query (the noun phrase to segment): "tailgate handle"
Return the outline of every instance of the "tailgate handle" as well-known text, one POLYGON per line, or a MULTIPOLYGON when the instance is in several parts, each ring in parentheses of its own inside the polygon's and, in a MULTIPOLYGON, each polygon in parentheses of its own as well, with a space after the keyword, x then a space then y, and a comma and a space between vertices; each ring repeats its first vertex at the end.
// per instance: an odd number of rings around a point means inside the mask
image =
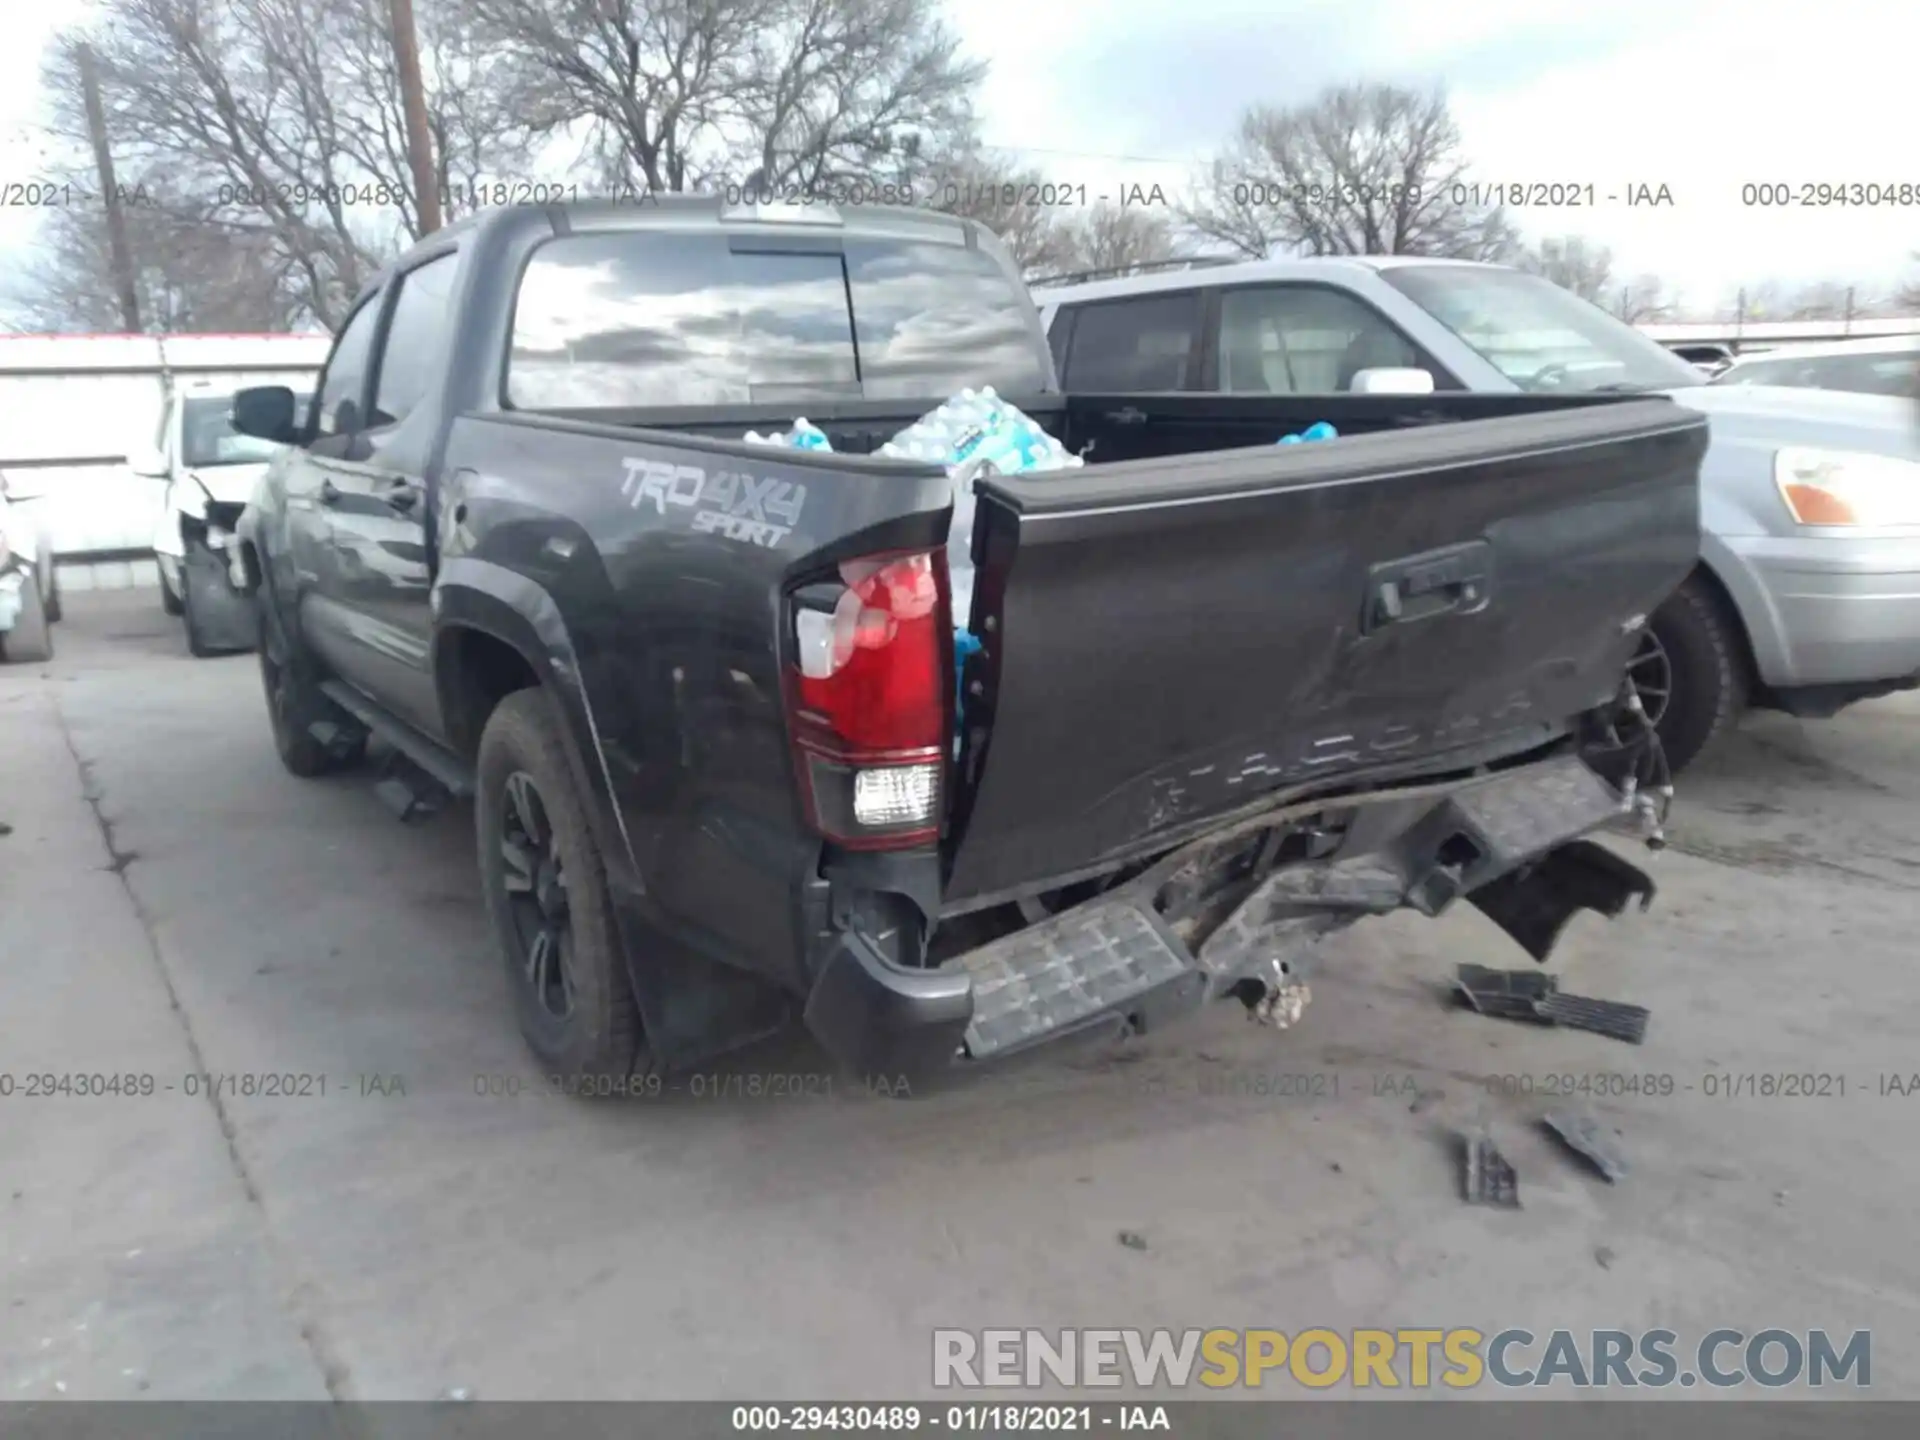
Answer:
POLYGON ((1378 564, 1370 568, 1361 633, 1370 633, 1388 626, 1442 615, 1476 613, 1489 603, 1492 580, 1492 545, 1479 541, 1378 564))

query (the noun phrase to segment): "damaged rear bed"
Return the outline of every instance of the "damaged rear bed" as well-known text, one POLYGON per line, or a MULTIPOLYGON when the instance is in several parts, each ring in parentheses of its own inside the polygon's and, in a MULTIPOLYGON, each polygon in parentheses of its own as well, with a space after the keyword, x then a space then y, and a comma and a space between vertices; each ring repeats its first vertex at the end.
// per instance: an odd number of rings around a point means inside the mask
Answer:
POLYGON ((1659 400, 1356 438, 1333 445, 1188 456, 980 482, 972 628, 983 648, 961 670, 966 715, 943 850, 943 906, 922 967, 899 967, 856 931, 842 934, 808 1010, 816 1033, 858 1063, 889 1067, 890 1027, 841 1013, 846 976, 911 983, 918 1013, 973 1061, 1087 1030, 1141 1031, 1228 994, 1280 1024, 1299 1011, 1301 965, 1319 938, 1357 919, 1408 907, 1433 916, 1465 896, 1541 956, 1577 908, 1616 913, 1653 889, 1640 871, 1582 837, 1633 814, 1654 740, 1607 744, 1638 626, 1694 564, 1702 427, 1659 400))

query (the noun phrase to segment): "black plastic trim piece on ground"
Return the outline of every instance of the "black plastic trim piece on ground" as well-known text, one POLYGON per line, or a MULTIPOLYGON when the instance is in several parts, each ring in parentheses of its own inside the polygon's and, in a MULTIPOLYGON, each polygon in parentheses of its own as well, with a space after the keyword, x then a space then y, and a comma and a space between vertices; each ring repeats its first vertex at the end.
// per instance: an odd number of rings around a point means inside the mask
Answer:
POLYGON ((1494 1144, 1490 1137, 1483 1134, 1461 1136, 1463 1171, 1463 1195, 1466 1202, 1505 1208, 1521 1208, 1516 1171, 1494 1144))
POLYGON ((1530 1021, 1545 1024, 1553 1023, 1539 1013, 1539 1003, 1557 991, 1557 979, 1552 975, 1536 971, 1501 971, 1477 965, 1463 964, 1457 968, 1455 991, 1468 1005, 1479 1013, 1496 1018, 1530 1021))
POLYGON ((1536 1010, 1542 1018, 1559 1025, 1588 1031, 1637 1045, 1643 1043, 1650 1015, 1646 1008, 1620 1002, 1607 1001, 1555 992, 1538 1002, 1536 1010))
POLYGON ((1600 844, 1581 839, 1563 845, 1538 861, 1471 891, 1467 899, 1503 929, 1536 961, 1546 960, 1575 912, 1585 909, 1616 919, 1637 898, 1643 911, 1650 906, 1656 889, 1649 876, 1600 844))
POLYGON ((1568 1147, 1589 1161, 1609 1183, 1616 1183, 1630 1172, 1628 1163, 1606 1131, 1594 1117, 1584 1112, 1562 1112, 1550 1113, 1543 1117, 1543 1123, 1568 1147))
POLYGON ((1577 1028, 1635 1044, 1642 1044, 1651 1013, 1644 1007, 1562 993, 1555 976, 1543 972, 1520 970, 1504 971, 1463 963, 1456 970, 1455 993, 1477 1012, 1492 1017, 1577 1028))

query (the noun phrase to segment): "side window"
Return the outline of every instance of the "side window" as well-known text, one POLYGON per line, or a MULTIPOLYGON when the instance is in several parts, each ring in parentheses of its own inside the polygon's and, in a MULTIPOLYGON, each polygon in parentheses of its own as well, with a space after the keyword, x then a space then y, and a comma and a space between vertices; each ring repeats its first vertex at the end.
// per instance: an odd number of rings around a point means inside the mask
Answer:
POLYGON ((384 343, 370 428, 394 424, 405 418, 422 399, 442 357, 451 321, 451 292, 458 256, 449 253, 407 273, 399 280, 399 292, 384 343))
POLYGON ((1353 378, 1361 369, 1419 367, 1424 363, 1414 346, 1373 307, 1348 293, 1318 285, 1279 285, 1224 291, 1221 298, 1217 387, 1224 392, 1248 394, 1331 394, 1350 390, 1353 378))
POLYGON ((365 302, 353 315, 340 333, 328 361, 321 389, 316 402, 318 408, 316 434, 322 436, 352 433, 364 427, 360 412, 382 298, 377 294, 365 302))
MULTIPOLYGON (((1094 392, 1173 391, 1185 388, 1190 354, 1199 325, 1200 293, 1189 291, 1091 303, 1076 308, 1062 381, 1063 387, 1094 392)), ((1064 311, 1055 321, 1056 329, 1065 323, 1064 311)))

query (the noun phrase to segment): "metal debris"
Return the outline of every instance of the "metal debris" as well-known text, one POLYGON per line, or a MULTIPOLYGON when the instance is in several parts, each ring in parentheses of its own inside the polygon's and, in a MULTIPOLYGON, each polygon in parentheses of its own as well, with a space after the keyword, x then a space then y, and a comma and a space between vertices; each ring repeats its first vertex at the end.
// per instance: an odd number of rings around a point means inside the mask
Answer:
POLYGON ((1140 1251, 1148 1250, 1147 1240, 1140 1233, 1128 1230, 1121 1230, 1117 1236, 1119 1243, 1128 1248, 1140 1251))
POLYGON ((1645 1007, 1562 993, 1556 977, 1544 972, 1525 970, 1502 971, 1464 963, 1457 968, 1455 991, 1476 1012, 1489 1016, 1585 1030, 1635 1044, 1643 1043, 1650 1015, 1645 1007))
POLYGON ((1494 1144, 1490 1136, 1483 1133, 1461 1136, 1463 1167, 1463 1194, 1467 1203, 1520 1209, 1516 1171, 1494 1144))
POLYGON ((1551 1112, 1543 1117, 1543 1123, 1569 1147, 1584 1157, 1611 1183, 1616 1183, 1629 1173, 1630 1167, 1609 1133, 1593 1116, 1584 1112, 1561 1112, 1551 1112))

